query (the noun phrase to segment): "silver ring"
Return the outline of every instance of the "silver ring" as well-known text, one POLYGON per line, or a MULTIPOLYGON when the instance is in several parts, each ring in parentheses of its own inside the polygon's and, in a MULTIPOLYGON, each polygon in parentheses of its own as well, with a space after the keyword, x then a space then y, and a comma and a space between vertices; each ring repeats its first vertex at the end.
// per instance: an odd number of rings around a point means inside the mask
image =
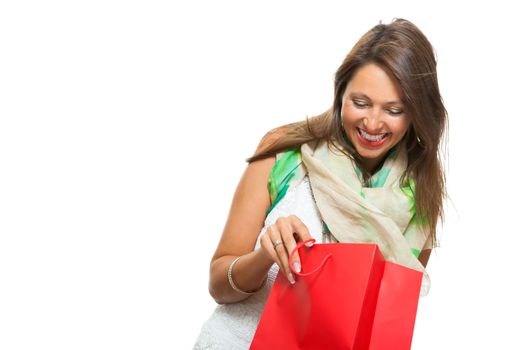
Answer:
POLYGON ((276 249, 276 248, 278 245, 283 244, 283 241, 279 239, 280 240, 275 241, 273 244, 274 249, 276 249))

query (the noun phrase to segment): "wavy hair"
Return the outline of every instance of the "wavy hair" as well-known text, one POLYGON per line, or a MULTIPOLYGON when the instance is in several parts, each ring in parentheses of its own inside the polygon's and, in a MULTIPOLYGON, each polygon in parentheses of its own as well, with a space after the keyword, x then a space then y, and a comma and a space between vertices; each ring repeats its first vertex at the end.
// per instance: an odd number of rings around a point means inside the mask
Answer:
POLYGON ((407 145, 408 165, 403 177, 414 180, 416 188, 415 192, 416 214, 430 229, 433 245, 436 241, 436 229, 438 220, 443 218, 443 202, 446 195, 445 178, 440 155, 440 148, 443 136, 447 128, 447 112, 440 94, 436 68, 437 63, 432 45, 421 31, 410 21, 403 19, 395 19, 391 24, 377 24, 359 39, 336 72, 334 82, 334 98, 332 106, 324 113, 302 121, 282 126, 273 130, 266 134, 254 155, 246 161, 251 162, 264 158, 314 140, 327 140, 331 146, 335 147, 334 140, 342 147, 342 151, 358 163, 363 171, 362 160, 352 144, 345 139, 345 134, 341 127, 341 112, 343 95, 347 85, 359 68, 368 63, 377 64, 390 74, 400 87, 402 102, 411 121, 410 126, 402 141, 407 145))

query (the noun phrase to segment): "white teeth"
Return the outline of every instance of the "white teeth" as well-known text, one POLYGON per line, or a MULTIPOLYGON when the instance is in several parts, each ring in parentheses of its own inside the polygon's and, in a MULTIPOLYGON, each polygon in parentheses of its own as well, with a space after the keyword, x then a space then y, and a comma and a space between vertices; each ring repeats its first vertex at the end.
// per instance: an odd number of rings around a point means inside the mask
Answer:
POLYGON ((379 141, 383 139, 387 136, 387 133, 376 135, 371 135, 367 133, 363 130, 359 128, 358 129, 358 130, 361 136, 367 140, 370 141, 375 142, 379 141))

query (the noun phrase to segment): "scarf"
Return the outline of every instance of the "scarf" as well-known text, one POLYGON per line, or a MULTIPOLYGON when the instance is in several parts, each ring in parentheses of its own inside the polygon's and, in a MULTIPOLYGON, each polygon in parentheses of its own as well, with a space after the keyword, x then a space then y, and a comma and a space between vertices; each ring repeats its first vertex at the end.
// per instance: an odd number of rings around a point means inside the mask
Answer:
POLYGON ((308 175, 314 199, 320 212, 324 227, 334 241, 352 243, 376 243, 385 259, 422 272, 423 276, 421 295, 427 295, 430 285, 430 279, 424 267, 417 259, 422 249, 427 248, 430 236, 428 228, 415 214, 415 183, 410 179, 401 184, 401 177, 407 166, 407 158, 405 148, 401 144, 391 151, 385 160, 381 169, 372 176, 367 187, 363 186, 363 176, 358 166, 346 155, 333 147, 329 147, 327 141, 316 141, 277 155, 276 163, 271 172, 268 184, 272 205, 270 210, 282 199, 289 189, 297 185, 308 175))

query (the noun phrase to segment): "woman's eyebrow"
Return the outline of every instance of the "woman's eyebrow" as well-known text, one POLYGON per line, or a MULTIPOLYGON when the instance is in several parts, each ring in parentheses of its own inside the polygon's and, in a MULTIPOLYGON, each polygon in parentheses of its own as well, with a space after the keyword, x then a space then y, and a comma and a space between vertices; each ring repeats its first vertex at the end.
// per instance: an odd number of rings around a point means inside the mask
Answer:
MULTIPOLYGON (((351 98, 358 98, 365 99, 369 101, 373 101, 372 100, 369 96, 364 93, 358 92, 351 92, 350 95, 351 98)), ((403 103, 399 100, 391 100, 393 101, 388 101, 383 103, 383 105, 403 105, 403 103)))
POLYGON ((366 94, 358 92, 351 92, 350 95, 350 97, 355 98, 360 98, 364 99, 371 100, 366 94))

